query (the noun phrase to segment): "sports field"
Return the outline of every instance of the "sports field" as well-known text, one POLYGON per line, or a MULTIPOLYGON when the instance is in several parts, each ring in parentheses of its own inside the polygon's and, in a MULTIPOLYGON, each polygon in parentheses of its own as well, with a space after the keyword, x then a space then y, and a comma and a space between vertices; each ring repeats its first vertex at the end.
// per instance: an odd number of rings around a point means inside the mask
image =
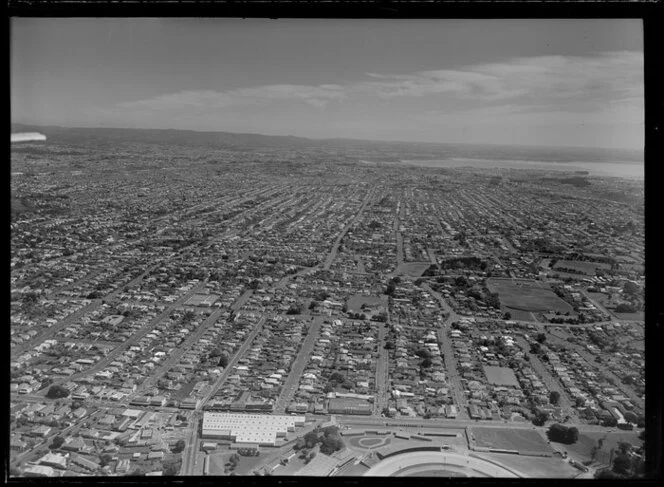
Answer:
POLYGON ((578 261, 573 261, 561 260, 555 263, 553 270, 563 269, 567 269, 574 270, 582 274, 594 276, 597 269, 611 270, 611 265, 609 264, 592 262, 578 261))
POLYGON ((502 279, 487 279, 486 284, 490 292, 498 292, 501 305, 508 309, 520 310, 527 312, 544 312, 548 311, 573 312, 572 307, 556 295, 546 283, 532 280, 502 279))
POLYGON ((532 430, 501 428, 492 428, 472 427, 469 431, 474 437, 476 446, 504 450, 516 450, 523 454, 534 454, 551 455, 553 451, 545 439, 539 432, 532 430))
POLYGON ((519 477, 518 473, 511 469, 503 467, 499 462, 488 462, 480 458, 451 453, 424 451, 398 454, 385 459, 373 466, 365 472, 363 476, 426 476, 489 477, 519 477))

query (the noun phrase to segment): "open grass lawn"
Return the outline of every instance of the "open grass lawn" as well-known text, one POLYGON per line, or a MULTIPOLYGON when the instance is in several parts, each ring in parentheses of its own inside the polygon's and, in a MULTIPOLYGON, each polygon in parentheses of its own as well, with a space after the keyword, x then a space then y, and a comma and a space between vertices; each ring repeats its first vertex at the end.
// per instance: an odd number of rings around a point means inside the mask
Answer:
MULTIPOLYGON (((299 458, 299 455, 288 462, 285 466, 281 465, 280 464, 274 472, 273 471, 274 475, 296 475, 298 471, 302 469, 305 465, 304 460, 299 458)), ((321 453, 317 453, 318 456, 321 453)))
POLYGON ((363 476, 366 471, 370 469, 364 465, 358 463, 358 464, 351 467, 342 471, 339 476, 363 476))
POLYGON ((598 432, 586 433, 583 432, 579 434, 579 438, 577 442, 571 445, 556 444, 556 449, 560 451, 567 451, 567 453, 580 461, 590 460, 593 447, 597 445, 600 438, 604 438, 602 449, 603 454, 599 456, 601 461, 603 457, 607 457, 606 461, 608 464, 608 454, 612 448, 617 449, 620 442, 626 442, 638 447, 644 443, 638 439, 639 430, 634 431, 621 431, 602 433, 598 432))
POLYGON ((504 279, 487 279, 487 286, 490 291, 499 293, 500 302, 503 306, 512 310, 519 310, 527 312, 539 312, 550 311, 573 312, 572 307, 556 295, 546 284, 535 281, 504 279))
POLYGON ((620 313, 612 312, 617 319, 620 320, 628 320, 637 321, 635 320, 641 321, 645 320, 645 313, 643 312, 627 313, 620 313))
POLYGON ((356 312, 360 312, 363 304, 372 305, 385 305, 385 301, 381 297, 369 296, 357 295, 353 295, 348 301, 347 306, 349 310, 356 312))
POLYGON ((599 268, 602 269, 608 270, 611 268, 610 264, 591 262, 579 261, 575 261, 559 260, 554 266, 554 270, 561 268, 572 269, 576 270, 587 275, 595 275, 595 270, 599 268))
POLYGON ((531 452, 551 453, 552 449, 545 438, 536 430, 530 430, 502 428, 492 428, 472 427, 471 431, 474 434, 476 446, 500 449, 518 450, 520 453, 531 452))
POLYGON ((240 460, 235 470, 237 475, 253 475, 253 470, 259 468, 266 456, 265 454, 262 454, 258 456, 244 456, 240 455, 240 460))
POLYGON ((578 475, 579 471, 558 456, 550 457, 534 457, 517 455, 493 453, 489 454, 485 453, 475 453, 476 456, 495 461, 522 474, 525 478, 571 478, 578 475))

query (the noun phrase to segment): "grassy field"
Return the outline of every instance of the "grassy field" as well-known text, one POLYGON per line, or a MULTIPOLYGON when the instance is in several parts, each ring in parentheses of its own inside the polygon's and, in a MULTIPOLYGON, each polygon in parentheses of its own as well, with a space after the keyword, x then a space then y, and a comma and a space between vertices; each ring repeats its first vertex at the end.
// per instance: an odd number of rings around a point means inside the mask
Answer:
POLYGON ((603 438, 603 445, 600 453, 597 459, 602 462, 608 464, 609 453, 612 449, 617 449, 620 442, 624 442, 629 443, 636 447, 642 446, 643 442, 637 438, 640 431, 617 431, 608 433, 580 433, 578 441, 571 445, 555 444, 556 449, 560 451, 566 451, 577 460, 582 462, 591 459, 592 451, 593 447, 597 445, 600 438, 603 438))
POLYGON ((543 312, 548 311, 573 312, 572 307, 560 298, 551 290, 547 284, 536 281, 517 280, 507 279, 487 279, 487 286, 490 291, 499 293, 500 304, 507 308, 529 312, 543 312))
POLYGON ((473 427, 471 430, 475 438, 475 446, 499 449, 517 450, 521 453, 527 452, 552 453, 552 449, 544 438, 538 431, 532 430, 501 428, 491 428, 473 427))
POLYGON ((547 458, 541 457, 529 457, 518 455, 491 453, 475 453, 475 456, 495 461, 519 472, 527 478, 572 478, 579 474, 579 471, 557 456, 547 458))
POLYGON ((560 268, 572 269, 584 274, 594 276, 597 268, 602 269, 608 270, 611 268, 610 264, 598 263, 594 262, 574 261, 560 260, 554 265, 553 269, 556 270, 560 268))
POLYGON ((510 308, 506 306, 502 306, 501 309, 502 312, 509 312, 511 320, 526 321, 531 321, 535 322, 536 320, 532 313, 518 309, 510 308))
POLYGON ((361 308, 363 304, 372 305, 385 305, 385 301, 382 297, 368 296, 358 295, 354 295, 347 301, 347 306, 349 311, 357 312, 361 312, 361 308))

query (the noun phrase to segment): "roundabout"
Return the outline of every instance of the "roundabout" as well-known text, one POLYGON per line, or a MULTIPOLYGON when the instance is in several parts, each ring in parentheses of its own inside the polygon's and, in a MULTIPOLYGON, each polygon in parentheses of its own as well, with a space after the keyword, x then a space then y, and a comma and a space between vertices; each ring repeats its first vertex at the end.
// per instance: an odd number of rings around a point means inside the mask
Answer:
POLYGON ((390 437, 368 436, 362 436, 364 437, 353 438, 348 441, 353 447, 365 449, 370 449, 370 450, 389 445, 391 441, 390 437))
POLYGON ((425 451, 423 452, 412 452, 393 455, 384 459, 365 472, 363 476, 392 476, 396 477, 411 476, 442 477, 497 477, 514 478, 521 477, 518 473, 501 465, 474 457, 448 452, 425 451))

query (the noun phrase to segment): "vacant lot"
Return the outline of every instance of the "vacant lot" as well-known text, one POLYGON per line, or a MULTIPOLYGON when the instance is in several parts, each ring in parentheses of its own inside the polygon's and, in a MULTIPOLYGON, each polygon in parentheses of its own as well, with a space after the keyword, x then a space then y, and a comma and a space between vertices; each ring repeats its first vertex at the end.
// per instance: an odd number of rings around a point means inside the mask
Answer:
POLYGON ((498 449, 513 450, 517 450, 522 454, 530 453, 551 454, 552 449, 542 435, 537 430, 532 430, 501 428, 490 428, 474 427, 470 430, 474 436, 476 446, 498 449))
POLYGON ((503 279, 487 279, 487 286, 490 291, 498 293, 501 304, 509 311, 512 309, 528 312, 543 312, 548 311, 573 312, 572 307, 560 298, 549 288, 547 284, 536 281, 503 279))

